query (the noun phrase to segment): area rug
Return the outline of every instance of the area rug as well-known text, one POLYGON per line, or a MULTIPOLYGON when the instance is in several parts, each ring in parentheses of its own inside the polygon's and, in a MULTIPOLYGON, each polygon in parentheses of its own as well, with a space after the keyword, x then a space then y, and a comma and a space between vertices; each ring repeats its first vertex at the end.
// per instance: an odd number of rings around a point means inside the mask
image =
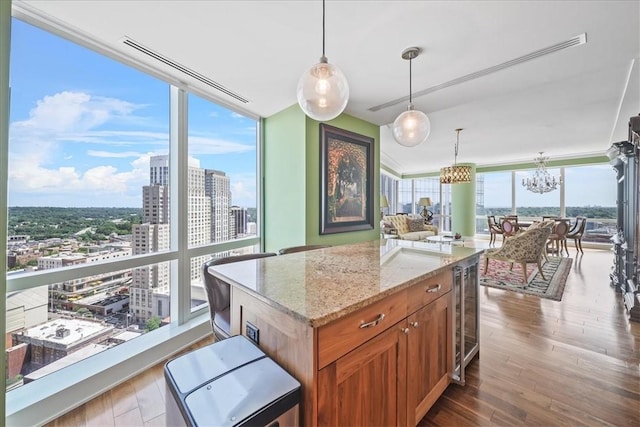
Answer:
POLYGON ((554 257, 550 256, 548 261, 544 261, 542 268, 546 280, 541 277, 536 264, 527 264, 527 284, 523 283, 523 277, 520 264, 514 264, 512 272, 509 269, 510 263, 502 261, 490 259, 487 274, 484 274, 484 259, 481 258, 480 269, 480 285, 501 289, 509 290, 520 293, 538 296, 544 298, 561 301, 566 282, 573 260, 570 258, 554 257))

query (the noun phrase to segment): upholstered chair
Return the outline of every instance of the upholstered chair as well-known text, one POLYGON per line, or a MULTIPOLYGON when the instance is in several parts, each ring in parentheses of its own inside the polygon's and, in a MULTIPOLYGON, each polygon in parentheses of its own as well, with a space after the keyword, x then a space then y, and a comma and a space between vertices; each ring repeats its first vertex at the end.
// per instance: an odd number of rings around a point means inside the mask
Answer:
MULTIPOLYGON (((553 219, 546 219, 540 222, 533 222, 527 229, 527 230, 531 230, 537 228, 547 228, 550 230, 550 234, 555 224, 555 220, 553 219)), ((543 255, 546 260, 548 260, 547 256, 547 252, 546 248, 542 252, 543 255)))
POLYGON ((211 324, 216 341, 222 340, 230 337, 230 285, 212 275, 209 271, 210 266, 218 265, 247 260, 276 256, 276 253, 255 253, 212 259, 204 263, 202 267, 202 276, 204 283, 209 304, 211 324))
POLYGON ((501 248, 489 249, 485 252, 484 267, 484 272, 487 272, 489 260, 492 259, 506 261, 511 263, 510 270, 513 268, 513 264, 517 263, 521 265, 523 273, 523 282, 526 286, 527 280, 527 274, 526 265, 529 263, 536 263, 541 277, 546 280, 542 270, 541 260, 546 246, 547 239, 551 230, 547 227, 537 227, 514 235, 505 240, 501 248))

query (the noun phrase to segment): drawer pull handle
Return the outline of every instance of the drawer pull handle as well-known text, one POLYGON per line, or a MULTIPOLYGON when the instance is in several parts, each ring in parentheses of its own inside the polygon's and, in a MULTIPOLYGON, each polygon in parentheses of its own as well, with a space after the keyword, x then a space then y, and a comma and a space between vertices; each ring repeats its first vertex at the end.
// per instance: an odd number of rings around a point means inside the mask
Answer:
POLYGON ((412 322, 411 325, 415 328, 416 328, 420 325, 419 324, 416 320, 416 322, 412 322))
POLYGON ((382 312, 378 317, 378 318, 370 322, 366 323, 362 323, 359 327, 361 329, 369 328, 378 325, 384 318, 385 316, 382 312))
POLYGON ((426 292, 429 293, 435 293, 440 291, 443 285, 439 284, 438 285, 427 289, 426 292))

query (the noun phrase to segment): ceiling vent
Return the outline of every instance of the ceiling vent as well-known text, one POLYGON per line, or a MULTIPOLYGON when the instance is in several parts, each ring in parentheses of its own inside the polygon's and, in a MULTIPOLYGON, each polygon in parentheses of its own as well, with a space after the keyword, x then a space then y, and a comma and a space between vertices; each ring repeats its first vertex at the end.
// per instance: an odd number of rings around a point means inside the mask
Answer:
POLYGON ((226 95, 231 97, 243 103, 249 103, 249 100, 228 89, 219 83, 206 77, 201 74, 194 71, 150 49, 127 37, 122 40, 124 44, 156 60, 161 62, 170 67, 199 81, 226 95))
MULTIPOLYGON (((502 63, 449 81, 420 91, 414 92, 412 97, 415 98, 443 89, 485 76, 514 66, 567 48, 587 43, 586 32, 570 39, 502 63)), ((368 109, 373 112, 407 101, 409 97, 405 96, 368 109)))

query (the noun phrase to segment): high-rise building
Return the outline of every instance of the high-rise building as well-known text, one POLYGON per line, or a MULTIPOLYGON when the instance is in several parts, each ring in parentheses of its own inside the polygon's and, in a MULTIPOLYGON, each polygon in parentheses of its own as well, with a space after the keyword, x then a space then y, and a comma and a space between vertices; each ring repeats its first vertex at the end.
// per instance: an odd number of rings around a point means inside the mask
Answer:
MULTIPOLYGON (((132 283, 129 290, 130 296, 130 310, 134 317, 135 321, 144 322, 156 315, 152 302, 152 293, 169 293, 169 263, 165 262, 149 266, 132 269, 132 283)), ((147 222, 139 225, 134 225, 132 230, 133 238, 133 254, 136 255, 162 251, 169 249, 169 224, 154 224, 147 222)))
POLYGON ((231 214, 233 226, 232 231, 232 238, 242 237, 248 233, 247 228, 247 209, 237 206, 231 206, 231 214))
MULTIPOLYGON (((206 170, 199 167, 198 159, 190 159, 188 173, 188 242, 189 247, 199 246, 214 241, 227 240, 229 235, 229 220, 230 190, 229 179, 223 172, 206 170)), ((170 245, 168 224, 170 212, 169 183, 169 155, 150 157, 150 184, 143 187, 143 224, 133 226, 133 246, 134 254, 150 253, 169 249, 170 245)), ((139 268, 134 271, 133 280, 130 291, 131 299, 131 309, 136 321, 143 322, 155 316, 165 317, 169 311, 168 304, 169 299, 159 295, 169 295, 169 263, 161 263, 154 266, 139 268)), ((201 266, 207 256, 191 258, 191 280, 199 280, 201 273, 201 266)))
POLYGON ((205 169, 205 193, 211 199, 210 204, 211 219, 210 242, 218 242, 228 240, 232 237, 231 233, 232 229, 230 225, 230 208, 231 202, 230 179, 224 172, 215 170, 205 169))

